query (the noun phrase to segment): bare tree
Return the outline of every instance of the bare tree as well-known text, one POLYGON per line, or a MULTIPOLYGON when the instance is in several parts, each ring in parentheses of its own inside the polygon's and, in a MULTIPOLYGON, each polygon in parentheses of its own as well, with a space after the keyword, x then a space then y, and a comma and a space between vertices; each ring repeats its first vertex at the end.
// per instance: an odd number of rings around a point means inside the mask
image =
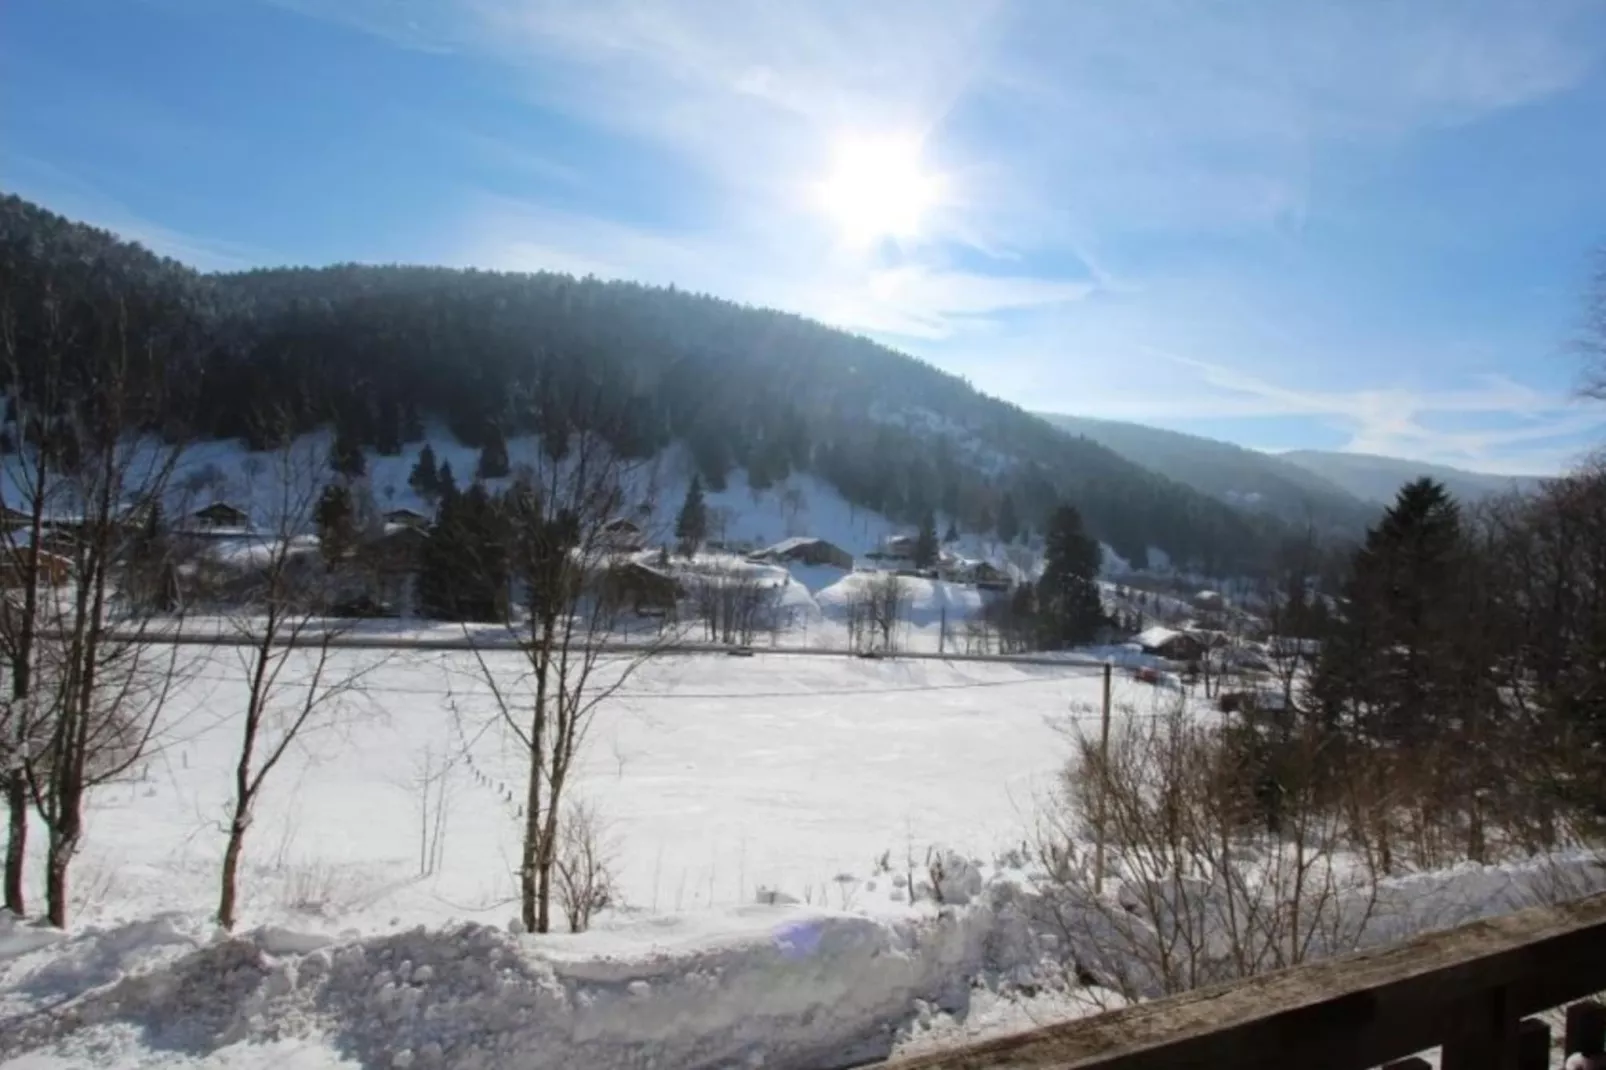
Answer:
POLYGON ((875 575, 866 586, 867 599, 866 610, 870 627, 879 640, 879 649, 886 654, 895 653, 898 647, 898 630, 903 623, 907 614, 909 596, 907 586, 895 572, 883 572, 875 575))
MULTIPOLYGON (((607 575, 615 553, 605 525, 624 512, 640 489, 635 484, 636 467, 621 457, 597 431, 582 430, 548 446, 533 467, 520 471, 504 509, 512 547, 512 571, 524 613, 506 626, 517 644, 519 669, 510 677, 486 651, 476 651, 480 675, 489 687, 500 721, 525 756, 527 780, 521 810, 523 837, 519 867, 521 920, 528 932, 550 932, 555 870, 563 834, 565 791, 600 704, 616 693, 647 660, 674 642, 672 628, 642 637, 627 651, 610 651, 629 632, 628 600, 613 596, 607 575)), ((570 425, 584 424, 570 408, 570 425)))
POLYGON ((588 929, 594 916, 611 905, 614 900, 611 854, 606 832, 594 810, 583 802, 567 803, 559 834, 560 840, 556 853, 555 868, 557 898, 571 932, 582 932, 588 929))
POLYGON ((83 838, 88 792, 123 775, 146 755, 177 674, 179 646, 155 642, 163 612, 135 594, 130 561, 151 548, 139 539, 143 519, 158 510, 182 448, 156 441, 146 430, 163 423, 170 401, 167 360, 183 348, 149 317, 149 307, 131 307, 116 290, 83 296, 79 314, 83 337, 18 375, 16 411, 25 419, 17 449, 18 465, 31 470, 28 562, 13 654, 13 738, 27 739, 20 757, 30 800, 46 829, 46 896, 49 921, 60 928, 67 923, 69 870, 83 838), (72 511, 50 517, 53 549, 47 558, 45 512, 52 506, 72 511), (45 573, 63 586, 44 595, 45 573))
POLYGON ((1606 248, 1598 254, 1596 273, 1586 301, 1583 329, 1578 341, 1578 347, 1585 360, 1585 365, 1581 391, 1585 396, 1606 401, 1606 248))
POLYGON ((753 568, 715 566, 692 576, 692 609, 695 617, 703 623, 707 641, 750 646, 759 633, 774 629, 777 617, 778 589, 775 583, 753 568))
POLYGON ((312 440, 290 441, 274 453, 267 469, 267 487, 253 487, 247 499, 260 505, 270 523, 254 544, 246 564, 247 580, 230 623, 246 643, 237 648, 240 669, 248 685, 246 707, 239 722, 240 734, 219 885, 217 920, 227 930, 237 922, 239 869, 256 804, 267 780, 296 741, 336 720, 382 660, 370 658, 353 665, 342 665, 332 644, 350 625, 331 621, 327 611, 339 577, 323 566, 311 535, 317 503, 328 475, 322 450, 312 440))

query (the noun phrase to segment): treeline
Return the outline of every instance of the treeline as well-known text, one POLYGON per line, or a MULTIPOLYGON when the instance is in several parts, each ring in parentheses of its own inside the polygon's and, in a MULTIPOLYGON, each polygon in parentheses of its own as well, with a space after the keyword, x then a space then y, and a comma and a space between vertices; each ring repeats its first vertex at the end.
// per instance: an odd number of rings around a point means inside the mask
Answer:
POLYGON ((1249 716, 1260 768, 1261 801, 1274 818, 1281 799, 1338 784, 1374 797, 1368 841, 1386 870, 1406 856, 1415 864, 1436 865, 1462 858, 1485 862, 1513 848, 1544 849, 1602 829, 1606 811, 1606 467, 1591 466, 1527 495, 1506 497, 1465 510, 1437 483, 1425 479, 1407 485, 1358 551, 1304 685, 1288 708, 1249 716))
POLYGON ((13 197, 0 200, 0 281, 23 351, 89 276, 122 288, 129 307, 160 318, 159 350, 176 384, 161 431, 272 446, 281 435, 333 424, 346 452, 367 448, 390 455, 422 437, 427 420, 441 420, 463 442, 502 453, 507 437, 532 433, 557 442, 577 431, 605 429, 624 457, 648 456, 677 441, 688 447, 706 487, 718 491, 737 467, 760 489, 802 470, 826 479, 853 504, 911 524, 935 510, 970 532, 1043 531, 1057 505, 1074 504, 1093 536, 1139 566, 1154 546, 1178 563, 1211 573, 1257 571, 1281 529, 1148 471, 1085 439, 1067 436, 1013 406, 977 393, 967 382, 864 339, 798 317, 677 291, 560 275, 345 265, 204 276, 13 197), (584 427, 572 400, 582 395, 598 426, 584 427))

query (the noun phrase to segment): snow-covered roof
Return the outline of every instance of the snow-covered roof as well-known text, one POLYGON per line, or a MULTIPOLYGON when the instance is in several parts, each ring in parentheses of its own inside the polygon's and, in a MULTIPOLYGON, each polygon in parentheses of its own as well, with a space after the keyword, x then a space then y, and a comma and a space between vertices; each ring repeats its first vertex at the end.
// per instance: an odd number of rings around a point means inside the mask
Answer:
POLYGON ((1135 637, 1134 641, 1146 648, 1154 648, 1159 647, 1178 638, 1182 637, 1187 633, 1156 625, 1144 630, 1135 637))
POLYGON ((824 544, 830 545, 826 539, 813 536, 795 536, 783 540, 764 549, 761 553, 767 556, 772 555, 781 556, 806 547, 824 544))

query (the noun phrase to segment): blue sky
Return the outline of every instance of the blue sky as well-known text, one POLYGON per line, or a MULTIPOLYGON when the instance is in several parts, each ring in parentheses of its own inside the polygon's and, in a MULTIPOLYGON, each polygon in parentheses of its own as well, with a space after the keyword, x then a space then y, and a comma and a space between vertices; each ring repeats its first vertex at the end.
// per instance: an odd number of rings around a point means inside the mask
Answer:
POLYGON ((1552 472, 1606 438, 1606 413, 1572 399, 1580 362, 1571 350, 1606 212, 1606 0, 1040 0, 811 0, 807 3, 707 0, 7 0, 0 8, 0 186, 204 268, 354 260, 562 270, 667 283, 803 313, 883 339, 1026 407, 1148 422, 1270 448, 1348 448, 1501 471, 1552 472))

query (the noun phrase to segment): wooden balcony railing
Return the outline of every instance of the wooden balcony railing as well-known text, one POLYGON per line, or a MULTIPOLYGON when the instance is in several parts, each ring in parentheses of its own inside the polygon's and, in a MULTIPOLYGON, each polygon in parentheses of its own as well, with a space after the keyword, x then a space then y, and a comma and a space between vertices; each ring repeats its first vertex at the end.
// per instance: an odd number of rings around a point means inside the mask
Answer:
POLYGON ((1361 1070, 1388 1065, 1404 1068, 1427 1064, 1409 1057, 1440 1047, 1442 1070, 1541 1070, 1578 1051, 1594 1058, 1594 1068, 1605 1070, 1606 1009, 1585 999, 1606 990, 1606 894, 1566 904, 1534 909, 1428 935, 1403 944, 1316 963, 954 1050, 886 1064, 899 1070, 1203 1070, 1361 1070), (1567 1034, 1561 1054, 1553 1053, 1549 1026, 1531 1016, 1575 1003, 1567 1013, 1567 1034))

